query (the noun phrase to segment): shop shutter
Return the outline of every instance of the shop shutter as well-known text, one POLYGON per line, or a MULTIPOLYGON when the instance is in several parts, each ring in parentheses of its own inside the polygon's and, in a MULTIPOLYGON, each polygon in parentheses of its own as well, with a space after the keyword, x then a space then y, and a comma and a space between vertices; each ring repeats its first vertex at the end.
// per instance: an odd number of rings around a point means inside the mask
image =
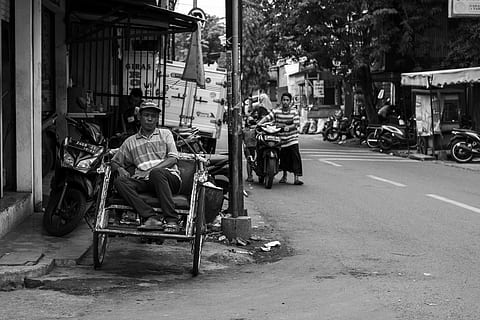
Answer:
POLYGON ((0 19, 9 22, 10 18, 10 0, 0 0, 0 19))

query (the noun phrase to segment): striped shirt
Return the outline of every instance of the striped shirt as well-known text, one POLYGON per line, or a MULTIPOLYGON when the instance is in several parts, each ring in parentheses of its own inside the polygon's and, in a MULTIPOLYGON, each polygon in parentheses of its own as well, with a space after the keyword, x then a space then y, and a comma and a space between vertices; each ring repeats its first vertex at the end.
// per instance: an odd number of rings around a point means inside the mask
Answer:
POLYGON ((270 112, 265 118, 267 122, 273 121, 277 125, 289 125, 295 124, 295 129, 291 129, 287 132, 283 131, 277 134, 282 138, 282 147, 287 147, 298 143, 298 134, 299 136, 298 128, 300 124, 300 119, 298 111, 295 109, 291 108, 287 111, 284 111, 281 107, 271 110, 270 112))
MULTIPOLYGON (((164 161, 168 157, 178 158, 179 157, 173 137, 172 133, 167 129, 162 129, 156 128, 152 134, 148 137, 144 135, 140 131, 136 134, 129 137, 125 140, 112 160, 120 166, 126 168, 132 165, 135 166, 135 172, 133 178, 148 180, 150 171, 164 161)), ((176 164, 167 169, 180 179, 180 172, 176 164)))

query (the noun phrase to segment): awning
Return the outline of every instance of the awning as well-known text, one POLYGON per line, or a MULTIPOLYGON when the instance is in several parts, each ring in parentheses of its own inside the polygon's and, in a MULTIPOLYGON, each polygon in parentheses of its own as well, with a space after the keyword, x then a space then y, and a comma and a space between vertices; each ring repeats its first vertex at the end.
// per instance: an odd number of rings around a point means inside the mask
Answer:
POLYGON ((401 85, 408 86, 415 86, 428 88, 433 87, 443 87, 449 85, 464 84, 480 82, 480 67, 475 67, 473 68, 449 69, 445 70, 427 71, 422 72, 406 73, 401 73, 401 85))
POLYGON ((174 33, 189 32, 196 30, 197 26, 197 22, 202 20, 195 17, 164 9, 152 4, 143 1, 127 0, 69 0, 67 7, 67 17, 69 21, 89 21, 98 26, 107 24, 125 24, 132 27, 139 27, 152 28, 162 32, 174 33))

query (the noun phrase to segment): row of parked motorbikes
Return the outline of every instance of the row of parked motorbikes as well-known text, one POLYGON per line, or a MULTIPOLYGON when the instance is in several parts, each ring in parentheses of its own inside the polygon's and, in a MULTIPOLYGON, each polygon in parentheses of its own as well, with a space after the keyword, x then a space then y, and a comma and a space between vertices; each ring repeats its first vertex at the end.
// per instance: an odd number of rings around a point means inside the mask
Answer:
MULTIPOLYGON (((369 125, 366 115, 362 114, 358 115, 354 115, 350 118, 344 116, 340 113, 336 113, 329 117, 325 123, 323 131, 324 140, 331 141, 337 141, 343 138, 356 137, 365 142, 371 148, 379 148, 380 150, 387 151, 393 148, 404 147, 408 148, 417 146, 417 135, 416 120, 413 116, 406 122, 398 116, 398 124, 386 123, 388 124, 369 125)), ((449 145, 450 154, 456 162, 463 163, 470 162, 475 157, 480 156, 480 133, 471 129, 462 128, 452 130, 452 135, 449 145)))

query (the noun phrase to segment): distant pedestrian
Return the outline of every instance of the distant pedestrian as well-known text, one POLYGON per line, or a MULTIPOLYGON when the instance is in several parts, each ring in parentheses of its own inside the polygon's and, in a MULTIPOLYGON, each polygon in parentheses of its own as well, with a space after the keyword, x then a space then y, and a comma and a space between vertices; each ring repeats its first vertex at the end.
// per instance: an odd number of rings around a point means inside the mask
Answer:
POLYGON ((277 108, 270 111, 271 112, 257 123, 262 124, 266 122, 273 121, 277 127, 281 127, 283 129, 280 134, 282 141, 280 156, 280 169, 283 170, 283 175, 279 182, 280 183, 287 183, 287 172, 292 172, 294 175, 294 185, 301 185, 304 183, 299 179, 303 174, 302 164, 298 141, 300 120, 298 111, 292 107, 292 97, 290 93, 283 93, 281 97, 281 108, 277 108))

